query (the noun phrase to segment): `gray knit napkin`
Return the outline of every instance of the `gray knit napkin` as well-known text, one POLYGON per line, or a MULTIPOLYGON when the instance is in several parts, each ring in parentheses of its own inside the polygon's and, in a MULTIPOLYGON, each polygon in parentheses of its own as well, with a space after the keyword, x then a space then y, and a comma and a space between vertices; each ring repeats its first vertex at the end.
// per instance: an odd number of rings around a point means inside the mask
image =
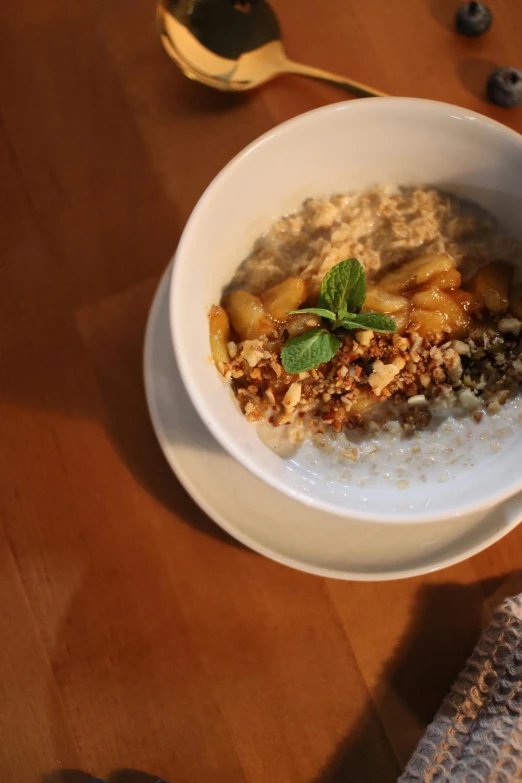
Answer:
POLYGON ((522 595, 505 600, 495 611, 492 622, 482 636, 466 665, 416 749, 398 783, 509 783, 522 780, 522 595))

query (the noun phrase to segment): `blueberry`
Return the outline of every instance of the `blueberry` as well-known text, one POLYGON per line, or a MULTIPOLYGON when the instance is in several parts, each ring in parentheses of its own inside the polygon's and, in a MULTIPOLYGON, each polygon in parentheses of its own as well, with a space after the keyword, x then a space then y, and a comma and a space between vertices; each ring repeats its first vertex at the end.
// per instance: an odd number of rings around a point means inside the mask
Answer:
POLYGON ((457 12, 455 19, 455 27, 457 32, 463 35, 472 37, 480 35, 486 32, 492 24, 492 13, 488 6, 475 0, 471 0, 471 2, 463 3, 457 12))
POLYGON ((487 86, 487 96, 489 101, 497 105, 504 107, 514 107, 522 102, 522 71, 511 67, 501 67, 492 72, 488 79, 487 86))

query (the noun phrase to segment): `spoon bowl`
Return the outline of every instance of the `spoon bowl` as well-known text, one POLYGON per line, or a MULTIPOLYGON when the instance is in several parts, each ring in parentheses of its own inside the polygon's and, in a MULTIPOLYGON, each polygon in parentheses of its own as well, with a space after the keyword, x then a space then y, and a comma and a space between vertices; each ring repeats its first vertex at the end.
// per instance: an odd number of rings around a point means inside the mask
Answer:
POLYGON ((157 8, 158 27, 163 46, 170 57, 190 79, 223 91, 242 91, 255 88, 285 73, 293 73, 319 79, 340 86, 361 97, 380 97, 386 94, 368 86, 325 71, 292 61, 287 56, 282 43, 279 23, 274 12, 265 0, 197 0, 159 0, 157 8))

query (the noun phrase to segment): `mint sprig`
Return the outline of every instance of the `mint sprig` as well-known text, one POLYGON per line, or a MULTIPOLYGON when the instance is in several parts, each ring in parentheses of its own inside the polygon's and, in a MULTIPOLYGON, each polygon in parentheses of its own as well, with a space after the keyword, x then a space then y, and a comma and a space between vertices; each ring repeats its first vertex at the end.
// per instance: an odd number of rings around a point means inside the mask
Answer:
POLYGON ((347 311, 356 313, 360 311, 366 298, 366 279, 364 269, 357 259, 351 258, 336 265, 326 274, 322 282, 319 295, 319 306, 337 313, 343 309, 347 311))
POLYGON ((346 329, 358 329, 369 330, 379 332, 396 332, 396 324, 393 319, 383 314, 370 312, 356 314, 348 313, 344 314, 339 326, 346 329))
POLYGON ((341 344, 339 339, 325 328, 318 328, 299 335, 289 340, 283 348, 281 354, 283 365, 287 373, 298 373, 316 368, 322 363, 330 361, 337 353, 341 344))
POLYGON ((303 309, 289 311, 288 314, 299 314, 304 313, 315 314, 327 319, 331 320, 335 320, 336 316, 335 312, 322 308, 301 308, 303 309))
POLYGON ((320 327, 291 338, 282 349, 281 358, 284 369, 289 373, 294 374, 310 370, 333 358, 341 346, 341 341, 332 332, 340 328, 369 330, 381 332, 396 332, 397 328, 393 319, 379 313, 368 312, 360 313, 366 298, 366 279, 364 269, 357 259, 352 258, 341 262, 335 266, 325 275, 320 288, 318 308, 305 308, 288 312, 291 314, 309 313, 317 315, 327 321, 324 327, 320 327))

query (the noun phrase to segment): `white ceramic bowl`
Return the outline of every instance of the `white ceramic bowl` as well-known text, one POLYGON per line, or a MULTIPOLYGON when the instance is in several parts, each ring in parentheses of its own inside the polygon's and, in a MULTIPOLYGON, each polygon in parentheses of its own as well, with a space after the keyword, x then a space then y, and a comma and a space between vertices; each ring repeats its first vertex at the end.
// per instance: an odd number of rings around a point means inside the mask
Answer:
POLYGON ((280 458, 263 444, 254 425, 248 423, 238 410, 229 388, 209 360, 208 309, 220 299, 221 291, 260 234, 267 230, 275 218, 298 208, 307 197, 364 189, 377 184, 433 185, 478 202, 500 219, 507 230, 522 238, 522 137, 498 123, 464 109, 445 104, 416 99, 382 98, 351 101, 321 108, 284 123, 251 144, 222 170, 202 196, 186 226, 176 254, 170 293, 170 319, 173 342, 183 381, 195 406, 207 427, 229 453, 266 483, 304 503, 335 514, 383 522, 423 522, 470 514, 493 506, 522 488, 522 437, 514 437, 494 455, 478 460, 474 467, 461 471, 456 464, 446 482, 411 480, 407 489, 401 489, 394 483, 367 488, 348 483, 318 455, 315 464, 301 451, 291 460, 280 458))

